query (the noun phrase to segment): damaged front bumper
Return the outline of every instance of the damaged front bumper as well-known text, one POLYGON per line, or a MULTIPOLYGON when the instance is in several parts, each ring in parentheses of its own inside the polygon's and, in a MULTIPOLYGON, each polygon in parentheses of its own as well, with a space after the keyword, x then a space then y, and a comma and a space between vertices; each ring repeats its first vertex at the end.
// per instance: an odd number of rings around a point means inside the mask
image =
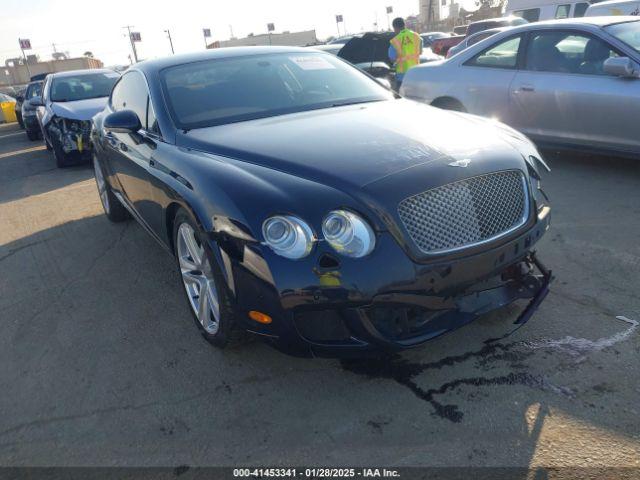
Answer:
POLYGON ((54 117, 47 126, 48 134, 51 142, 55 142, 60 149, 68 156, 75 154, 83 158, 90 157, 90 153, 92 148, 90 139, 91 125, 91 120, 74 120, 58 117, 54 117))
POLYGON ((424 296, 418 294, 398 293, 377 295, 369 305, 332 311, 300 312, 295 316, 294 322, 298 334, 309 346, 312 354, 320 356, 335 356, 350 355, 377 350, 400 350, 413 347, 473 321, 482 315, 520 300, 529 300, 527 305, 514 323, 518 325, 527 323, 549 292, 552 275, 532 252, 522 261, 513 265, 494 277, 477 284, 473 288, 453 297, 424 296))

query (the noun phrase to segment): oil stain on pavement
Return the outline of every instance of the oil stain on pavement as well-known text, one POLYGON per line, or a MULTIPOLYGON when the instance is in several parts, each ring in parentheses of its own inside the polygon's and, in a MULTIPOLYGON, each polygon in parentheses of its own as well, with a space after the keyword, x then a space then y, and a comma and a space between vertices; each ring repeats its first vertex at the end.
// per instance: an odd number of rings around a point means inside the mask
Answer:
POLYGON ((630 325, 626 330, 594 341, 582 338, 566 337, 559 340, 545 340, 534 342, 515 342, 506 344, 490 343, 478 350, 443 358, 435 362, 425 363, 411 362, 398 353, 371 359, 341 360, 342 369, 355 374, 372 378, 390 379, 407 388, 417 397, 430 404, 433 409, 433 415, 457 423, 462 421, 464 414, 456 404, 446 404, 438 401, 437 397, 463 386, 481 387, 492 386, 518 385, 548 391, 570 397, 574 397, 574 392, 569 388, 555 385, 547 380, 544 375, 531 373, 526 371, 512 371, 507 374, 493 377, 481 376, 455 379, 444 383, 436 388, 421 388, 417 382, 418 376, 428 371, 450 367, 474 360, 481 368, 497 361, 510 361, 512 370, 521 369, 523 361, 534 355, 539 349, 549 349, 580 358, 613 346, 630 338, 638 328, 640 322, 618 315, 617 319, 630 325))

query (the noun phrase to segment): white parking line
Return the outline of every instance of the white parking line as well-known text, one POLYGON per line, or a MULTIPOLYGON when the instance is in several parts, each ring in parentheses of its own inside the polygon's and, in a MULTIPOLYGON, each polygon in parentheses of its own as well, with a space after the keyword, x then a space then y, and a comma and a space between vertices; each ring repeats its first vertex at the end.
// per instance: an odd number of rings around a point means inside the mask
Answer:
POLYGON ((0 135, 0 139, 4 138, 18 135, 23 134, 25 133, 21 131, 18 132, 10 133, 11 134, 0 135))

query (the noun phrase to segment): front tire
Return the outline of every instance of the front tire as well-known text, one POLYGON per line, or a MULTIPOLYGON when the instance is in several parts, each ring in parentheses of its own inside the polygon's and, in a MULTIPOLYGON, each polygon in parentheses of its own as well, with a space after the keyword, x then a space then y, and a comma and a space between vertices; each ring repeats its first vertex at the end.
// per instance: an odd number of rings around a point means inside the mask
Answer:
POLYGON ((205 235, 190 214, 181 208, 177 213, 174 222, 173 236, 176 260, 192 315, 203 337, 214 346, 222 348, 239 343, 244 334, 236 324, 228 290, 219 267, 215 261, 205 235))
POLYGON ((30 141, 35 141, 39 139, 39 137, 38 133, 28 129, 26 131, 27 136, 30 141))
POLYGON ((62 148, 57 141, 53 140, 52 149, 57 168, 63 168, 69 165, 69 161, 67 156, 64 152, 62 148))
POLYGON ((93 157, 94 173, 99 195, 105 214, 110 221, 116 223, 122 222, 128 218, 129 214, 126 209, 115 196, 112 191, 110 186, 107 181, 99 161, 94 153, 93 157))

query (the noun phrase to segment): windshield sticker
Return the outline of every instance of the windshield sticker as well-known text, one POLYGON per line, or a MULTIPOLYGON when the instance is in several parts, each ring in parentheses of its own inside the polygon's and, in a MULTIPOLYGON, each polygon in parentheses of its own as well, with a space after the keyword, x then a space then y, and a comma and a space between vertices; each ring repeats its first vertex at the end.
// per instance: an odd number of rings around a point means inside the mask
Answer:
POLYGON ((309 55, 311 56, 290 57, 291 61, 292 61, 299 67, 304 70, 321 70, 336 69, 333 65, 321 56, 317 55, 309 55))

